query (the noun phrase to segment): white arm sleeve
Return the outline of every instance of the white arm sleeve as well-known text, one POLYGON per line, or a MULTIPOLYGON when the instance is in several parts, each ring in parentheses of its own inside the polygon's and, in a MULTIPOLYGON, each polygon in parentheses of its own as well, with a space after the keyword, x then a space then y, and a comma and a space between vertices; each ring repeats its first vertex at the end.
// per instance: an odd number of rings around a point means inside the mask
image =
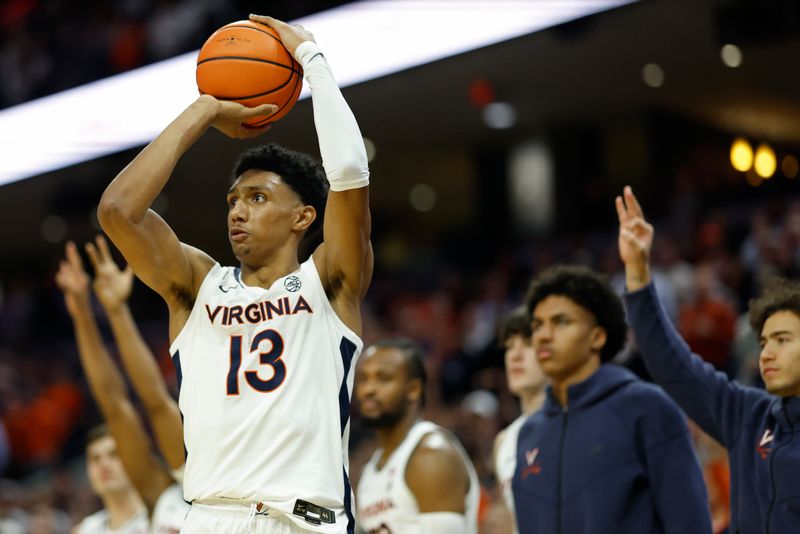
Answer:
POLYGON ((314 120, 319 142, 323 165, 332 191, 342 191, 364 187, 369 184, 369 174, 366 151, 358 125, 335 80, 328 64, 315 42, 305 41, 298 46, 295 52, 296 58, 303 68, 305 77, 311 89, 314 120))
POLYGON ((467 524, 465 519, 465 515, 454 512, 433 512, 429 513, 424 513, 419 515, 420 532, 426 533, 449 534, 464 534, 467 530, 467 524))

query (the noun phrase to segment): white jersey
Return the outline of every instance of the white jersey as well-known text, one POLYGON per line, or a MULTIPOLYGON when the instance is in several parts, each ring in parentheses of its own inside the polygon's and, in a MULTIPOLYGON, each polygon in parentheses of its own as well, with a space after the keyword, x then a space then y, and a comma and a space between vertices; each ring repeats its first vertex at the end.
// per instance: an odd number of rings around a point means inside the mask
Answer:
POLYGON ((494 462, 494 469, 496 480, 502 490, 502 494, 506 504, 514 518, 515 509, 511 484, 516 467, 517 461, 517 443, 520 430, 528 416, 524 414, 516 419, 504 430, 500 434, 497 441, 494 462))
POLYGON ((244 285, 238 268, 214 265, 202 283, 185 326, 169 348, 179 377, 179 407, 184 417, 184 438, 187 455, 184 476, 184 498, 190 502, 223 502, 231 500, 264 503, 269 509, 287 514, 299 527, 318 532, 344 532, 353 527, 352 496, 348 475, 349 414, 355 364, 364 343, 339 319, 328 299, 312 257, 296 271, 276 280, 269 289, 244 285))
POLYGON ((184 501, 182 489, 179 484, 174 484, 162 492, 157 501, 150 522, 150 530, 151 534, 179 534, 180 531, 190 507, 190 505, 184 501))
POLYGON ((83 519, 75 528, 76 534, 147 534, 148 530, 148 523, 147 514, 144 510, 130 519, 124 524, 117 529, 111 529, 108 525, 108 515, 106 510, 103 509, 83 519))
POLYGON ((462 446, 454 436, 443 428, 429 421, 419 421, 413 425, 402 442, 386 461, 382 468, 378 470, 378 463, 383 453, 383 449, 378 449, 364 467, 357 489, 357 496, 359 527, 368 534, 428 534, 421 531, 418 517, 420 513, 416 499, 407 484, 405 475, 408 462, 423 437, 434 432, 443 434, 461 455, 469 475, 469 489, 465 497, 466 534, 476 534, 480 488, 478 478, 472 463, 462 446))

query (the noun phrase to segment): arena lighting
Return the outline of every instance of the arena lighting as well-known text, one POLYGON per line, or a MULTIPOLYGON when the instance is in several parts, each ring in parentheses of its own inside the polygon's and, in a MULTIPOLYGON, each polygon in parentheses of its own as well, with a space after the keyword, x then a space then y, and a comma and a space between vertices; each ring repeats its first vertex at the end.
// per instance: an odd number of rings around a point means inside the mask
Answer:
POLYGON ((777 166, 777 162, 775 152, 768 144, 764 143, 764 144, 759 145, 755 153, 753 165, 756 172, 761 178, 766 179, 770 178, 775 173, 777 166))
MULTIPOLYGON (((324 51, 341 86, 347 86, 531 33, 555 25, 634 2, 639 0, 370 0, 348 4, 293 21, 309 28, 324 51)), ((0 111, 0 186, 18 180, 147 143, 197 95, 194 77, 196 51, 148 66, 0 111)), ((305 90, 301 98, 309 96, 305 90)))
POLYGON ((748 171, 752 167, 753 161, 753 151, 749 142, 742 138, 736 138, 731 145, 730 154, 730 160, 732 165, 737 171, 744 172, 748 171))

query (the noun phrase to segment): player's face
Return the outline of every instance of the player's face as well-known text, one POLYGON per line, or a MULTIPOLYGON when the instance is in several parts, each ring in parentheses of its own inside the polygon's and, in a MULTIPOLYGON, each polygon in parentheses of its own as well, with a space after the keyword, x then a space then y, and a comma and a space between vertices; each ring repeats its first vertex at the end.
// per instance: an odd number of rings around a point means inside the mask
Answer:
POLYGON ((567 297, 556 295, 551 295, 539 302, 533 311, 531 328, 532 332, 532 343, 538 361, 544 374, 556 382, 562 382, 587 370, 599 363, 599 355, 606 339, 604 330, 595 324, 594 318, 590 312, 567 297))
POLYGON ((761 374, 767 390, 771 393, 782 396, 800 396, 800 318, 791 311, 784 310, 776 312, 767 318, 761 332, 761 344, 762 348, 759 361, 761 374))
POLYGON ((297 225, 303 205, 294 191, 286 185, 277 173, 259 170, 248 170, 239 177, 229 191, 227 197, 229 210, 227 219, 230 243, 237 258, 244 263, 261 265, 266 262, 274 251, 285 244, 293 231, 297 230, 297 225))
POLYGON ((531 337, 520 334, 512 334, 505 341, 505 365, 507 381, 509 389, 515 396, 521 396, 539 391, 543 386, 546 378, 537 359, 536 352, 532 346, 531 337))
POLYGON ((117 455, 116 442, 111 436, 105 436, 90 443, 87 449, 87 470, 90 483, 95 493, 102 496, 111 492, 127 489, 130 483, 121 461, 117 455))
POLYGON ((356 372, 355 395, 358 402, 361 415, 366 424, 376 427, 385 427, 392 426, 402 419, 410 404, 410 382, 407 376, 407 363, 404 354, 398 349, 387 347, 370 347, 364 354, 356 372))

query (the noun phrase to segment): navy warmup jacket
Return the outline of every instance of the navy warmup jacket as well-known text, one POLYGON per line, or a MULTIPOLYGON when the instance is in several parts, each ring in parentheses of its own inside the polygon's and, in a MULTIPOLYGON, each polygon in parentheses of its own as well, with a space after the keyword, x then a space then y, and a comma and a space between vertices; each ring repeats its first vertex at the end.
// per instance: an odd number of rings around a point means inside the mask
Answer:
POLYGON ((663 312, 652 284, 642 289, 624 296, 629 321, 648 369, 653 377, 701 428, 728 449, 731 472, 731 534, 800 534, 800 436, 796 436, 800 423, 800 397, 782 399, 763 390, 739 385, 692 353, 663 312))
POLYGON ((586 381, 568 388, 568 409, 562 410, 549 388, 543 408, 524 423, 518 438, 517 468, 512 482, 517 522, 520 534, 710 534, 711 528, 706 490, 699 465, 692 448, 684 416, 673 402, 657 387, 640 380, 627 370, 611 364, 605 364, 586 381))

